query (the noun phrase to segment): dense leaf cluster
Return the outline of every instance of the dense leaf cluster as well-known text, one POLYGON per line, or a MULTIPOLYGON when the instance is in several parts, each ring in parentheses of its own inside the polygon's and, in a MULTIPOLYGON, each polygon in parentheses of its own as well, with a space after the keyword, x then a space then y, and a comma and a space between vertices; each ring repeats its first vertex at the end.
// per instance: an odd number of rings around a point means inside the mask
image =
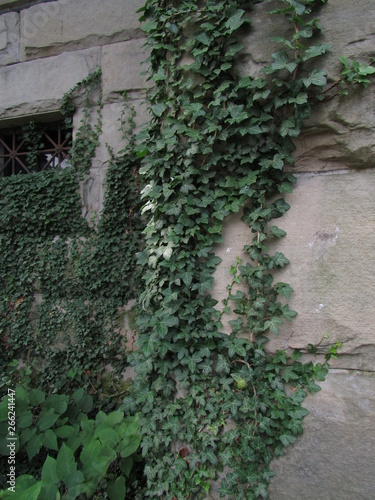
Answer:
POLYGON ((121 500, 125 498, 126 486, 131 480, 136 481, 131 475, 133 467, 139 459, 137 452, 141 439, 136 416, 124 418, 124 412, 114 411, 107 414, 102 411, 97 412, 94 418, 90 418, 94 399, 81 388, 73 392, 71 396, 56 393, 46 397, 45 392, 39 389, 26 390, 20 386, 15 392, 12 404, 6 396, 0 403, 0 463, 3 471, 7 470, 9 451, 9 430, 12 434, 11 441, 15 443, 17 477, 15 490, 10 490, 5 473, 0 480, 0 498, 26 498, 30 500, 50 500, 54 498, 65 498, 74 499, 83 495, 91 499, 96 492, 99 496, 105 494, 112 500, 121 500))
MULTIPOLYGON (((328 46, 309 43, 319 24, 311 11, 323 2, 286 0, 274 13, 283 15, 290 24, 290 37, 274 40, 283 46, 258 76, 237 77, 234 61, 243 48, 235 34, 248 28, 253 2, 204 0, 181 2, 149 0, 142 10, 151 51, 150 66, 155 88, 149 99, 151 120, 138 152, 145 154, 140 172, 144 180, 144 213, 150 216, 145 232, 145 249, 137 255, 144 270, 145 289, 141 296, 138 349, 133 358, 137 373, 135 402, 141 410, 142 446, 148 480, 147 495, 152 498, 204 498, 216 486, 220 498, 265 498, 272 473, 269 463, 302 433, 302 418, 308 413, 300 406, 306 394, 318 390, 315 380, 324 380, 326 367, 300 363, 296 352, 291 357, 284 351, 268 354, 265 349, 268 332, 277 334, 282 323, 295 315, 286 302, 292 290, 286 283, 274 283, 272 273, 288 264, 288 260, 281 252, 269 253, 268 243, 286 234, 273 223, 289 209, 281 194, 291 191, 295 178, 283 168, 293 163, 293 138, 298 136, 304 119, 310 116, 310 103, 318 97, 326 83, 325 70, 312 68, 310 61, 323 54, 328 46), (215 244, 221 243, 223 219, 241 209, 254 237, 245 248, 249 261, 234 263, 227 298, 224 302, 224 314, 234 309, 231 335, 223 334, 222 315, 210 293, 214 279, 213 273, 220 260, 214 253, 215 244), (247 291, 234 291, 236 282, 246 286, 247 291)), ((126 398, 124 408, 132 408, 135 399, 126 398)))
MULTIPOLYGON (((3 258, 0 274, 0 290, 1 372, 6 372, 8 363, 16 358, 33 367, 32 383, 52 391, 85 385, 95 393, 101 384, 100 379, 104 374, 104 367, 110 363, 120 372, 126 367, 126 357, 120 354, 124 349, 124 339, 120 334, 119 309, 136 296, 138 276, 135 255, 139 248, 142 225, 139 206, 138 158, 129 146, 116 157, 112 156, 108 167, 103 214, 97 227, 90 227, 82 216, 79 182, 87 174, 101 132, 100 105, 97 120, 92 123, 90 97, 100 82, 97 72, 79 85, 80 89, 87 85, 83 117, 75 138, 71 155, 72 167, 9 177, 0 179, 0 250, 3 258)), ((119 392, 107 380, 105 393, 119 392)), ((70 111, 70 94, 64 101, 64 111, 70 111)))

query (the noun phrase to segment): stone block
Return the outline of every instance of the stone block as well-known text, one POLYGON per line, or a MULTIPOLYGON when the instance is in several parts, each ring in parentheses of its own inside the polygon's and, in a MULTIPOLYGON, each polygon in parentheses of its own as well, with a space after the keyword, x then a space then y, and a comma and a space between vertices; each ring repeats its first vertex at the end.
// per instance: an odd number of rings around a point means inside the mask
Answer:
POLYGON ((62 54, 58 56, 31 61, 0 68, 0 118, 31 115, 53 110, 59 110, 62 96, 77 83, 100 66, 100 49, 88 49, 85 50, 62 54))
POLYGON ((375 485, 373 459, 375 443, 375 435, 373 431, 375 424, 375 373, 338 370, 331 370, 324 383, 320 383, 322 390, 306 399, 304 405, 311 413, 304 419, 304 433, 293 445, 286 449, 285 455, 273 461, 270 468, 277 473, 271 481, 269 492, 269 500, 367 500, 373 498, 375 485))
MULTIPOLYGON (((312 175, 299 175, 295 192, 285 197, 291 208, 283 217, 271 223, 285 230, 288 235, 270 245, 270 252, 282 252, 291 262, 288 266, 274 274, 275 282, 288 282, 295 291, 290 300, 290 307, 298 312, 298 316, 281 327, 279 337, 272 336, 268 348, 273 351, 277 349, 298 348, 306 351, 308 344, 319 344, 318 351, 322 354, 327 353, 330 347, 337 342, 343 343, 337 360, 332 360, 332 367, 373 371, 375 348, 374 326, 375 320, 375 262, 373 258, 373 250, 375 246, 375 203, 373 194, 375 190, 375 172, 369 169, 365 171, 312 175)), ((247 258, 242 250, 244 245, 251 242, 253 235, 245 223, 240 220, 240 215, 233 215, 224 223, 224 243, 218 245, 215 251, 223 260, 217 269, 212 294, 215 299, 221 301, 227 295, 226 286, 231 280, 229 272, 230 266, 235 264, 236 256, 247 258)), ((228 333, 227 320, 223 326, 228 333)), ((216 307, 223 308, 221 302, 216 307)))
MULTIPOLYGON (((375 143, 373 131, 375 124, 375 116, 369 103, 374 102, 375 92, 371 87, 366 90, 353 88, 349 89, 349 96, 337 98, 317 105, 313 108, 312 118, 308 120, 300 138, 295 141, 297 148, 295 155, 296 160, 293 170, 298 171, 320 170, 325 171, 343 168, 371 167, 375 159, 375 143)), ((322 68, 327 70, 329 85, 338 79, 342 68, 338 58, 343 55, 361 62, 370 63, 375 54, 374 43, 375 3, 371 0, 331 0, 313 12, 315 17, 319 18, 323 31, 314 38, 312 42, 330 44, 330 52, 315 61, 322 68)), ((283 50, 283 46, 270 41, 269 36, 284 36, 291 37, 294 31, 293 25, 288 23, 279 15, 269 15, 270 11, 275 8, 274 0, 266 0, 254 6, 250 16, 252 21, 251 28, 242 38, 244 48, 237 61, 237 72, 242 76, 250 75, 258 76, 262 67, 270 62, 272 53, 283 50)))
POLYGON ((13 13, 7 13, 0 16, 0 66, 3 66, 16 63, 19 61, 19 14, 11 12, 13 13))
POLYGON ((64 51, 82 49, 139 37, 142 33, 138 19, 140 15, 136 11, 144 4, 143 0, 108 0, 104 2, 100 0, 60 0, 52 2, 42 3, 21 11, 21 52, 24 60, 59 54, 64 51))
POLYGON ((143 63, 147 57, 147 49, 144 47, 145 39, 139 39, 110 45, 103 47, 102 61, 103 83, 103 98, 106 103, 115 98, 124 91, 145 89, 145 87, 150 85, 146 80, 146 76, 141 74, 148 68, 143 63))

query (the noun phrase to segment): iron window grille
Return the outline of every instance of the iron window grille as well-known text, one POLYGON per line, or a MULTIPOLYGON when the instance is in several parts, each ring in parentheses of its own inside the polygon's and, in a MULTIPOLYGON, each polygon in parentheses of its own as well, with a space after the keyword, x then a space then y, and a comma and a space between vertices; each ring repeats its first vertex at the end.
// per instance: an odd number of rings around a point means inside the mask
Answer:
POLYGON ((34 124, 32 121, 28 126, 9 130, 0 131, 0 176, 7 176, 19 174, 23 174, 59 168, 64 168, 69 166, 69 152, 72 146, 72 131, 62 123, 34 124))

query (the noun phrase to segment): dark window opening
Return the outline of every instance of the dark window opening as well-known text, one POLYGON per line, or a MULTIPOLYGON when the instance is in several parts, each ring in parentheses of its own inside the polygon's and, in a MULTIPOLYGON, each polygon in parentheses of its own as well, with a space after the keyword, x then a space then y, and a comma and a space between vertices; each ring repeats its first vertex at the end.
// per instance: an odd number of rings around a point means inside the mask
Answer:
POLYGON ((43 124, 31 122, 29 124, 22 127, 5 130, 0 130, 0 176, 7 176, 19 174, 31 173, 60 168, 65 168, 69 166, 69 152, 72 146, 72 132, 71 128, 67 128, 63 123, 53 123, 43 124))

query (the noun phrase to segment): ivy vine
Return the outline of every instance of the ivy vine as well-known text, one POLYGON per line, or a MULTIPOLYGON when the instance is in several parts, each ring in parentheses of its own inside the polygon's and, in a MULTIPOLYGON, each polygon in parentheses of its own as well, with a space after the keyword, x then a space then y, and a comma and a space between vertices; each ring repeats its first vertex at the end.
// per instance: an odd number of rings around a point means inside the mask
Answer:
MULTIPOLYGON (((286 18, 289 36, 273 38, 281 47, 258 76, 238 77, 234 64, 243 47, 237 36, 249 28, 250 16, 257 0, 147 0, 141 12, 150 47, 150 77, 155 82, 148 99, 151 121, 135 140, 134 109, 125 104, 125 114, 128 118, 127 146, 117 155, 110 153, 103 210, 97 227, 91 227, 82 216, 78 185, 88 173, 102 132, 101 70, 89 75, 62 98, 62 111, 70 125, 78 92, 84 104, 83 117, 75 136, 70 168, 0 179, 0 251, 4 262, 0 274, 0 361, 4 380, 18 382, 21 371, 15 371, 15 358, 28 366, 28 385, 45 391, 73 393, 79 386, 98 397, 92 399, 98 410, 104 403, 112 409, 118 399, 121 373, 128 362, 119 328, 119 309, 139 295, 137 350, 130 356, 138 374, 131 395, 126 397, 119 411, 139 412, 147 480, 146 497, 167 499, 206 498, 209 494, 238 500, 264 498, 273 473, 270 463, 303 433, 302 420, 308 412, 301 406, 307 394, 317 392, 329 365, 302 363, 299 351, 266 352, 268 334, 278 334, 280 326, 297 315, 287 304, 293 290, 288 284, 274 281, 273 273, 290 263, 281 252, 270 253, 269 243, 286 235, 273 221, 290 209, 282 194, 291 192, 296 178, 283 167, 293 165, 294 142, 315 103, 347 92, 350 84, 368 85, 373 66, 341 58, 345 70, 337 81, 327 83, 327 72, 314 62, 328 50, 328 45, 314 42, 314 34, 321 29, 315 13, 325 0, 281 0, 272 14, 286 18), (253 236, 244 249, 249 259, 233 262, 222 310, 210 294, 219 260, 213 251, 221 241, 224 218, 241 210, 253 236), (108 388, 105 383, 105 367, 109 362, 117 371, 108 388), (230 335, 223 332, 223 316, 233 310, 230 335), (98 113, 93 121, 93 105, 98 113)), ((33 126, 27 128, 31 158, 37 154, 33 126)), ((336 355, 337 343, 326 356, 336 355)))
MULTIPOLYGON (((78 184, 88 173, 101 133, 101 73, 99 69, 74 87, 63 99, 62 111, 67 122, 71 124, 77 93, 83 95, 84 112, 76 132, 70 157, 70 168, 49 170, 28 175, 18 175, 0 179, 0 249, 3 261, 0 277, 1 288, 0 297, 1 366, 3 374, 12 370, 12 360, 16 359, 31 367, 28 384, 49 391, 70 391, 79 386, 98 396, 94 401, 98 409, 105 402, 113 407, 112 396, 123 390, 122 374, 127 364, 126 356, 119 354, 124 351, 126 339, 119 333, 122 326, 118 311, 137 295, 138 273, 136 269, 135 252, 139 250, 140 232, 143 227, 140 212, 138 168, 139 160, 132 150, 131 133, 127 145, 119 155, 110 157, 106 180, 106 193, 100 221, 96 228, 91 228, 81 214, 82 210, 78 184), (95 121, 91 115, 94 103, 99 111, 95 121), (106 373, 105 366, 110 364, 115 371, 106 373)), ((40 145, 36 138, 35 125, 23 128, 32 153, 36 158, 40 145)), ((130 116, 130 130, 134 119, 134 112, 124 101, 124 114, 130 116)))
MULTIPOLYGON (((140 137, 139 156, 143 156, 142 166, 144 213, 150 218, 144 232, 145 249, 138 254, 138 261, 144 270, 144 290, 140 298, 138 350, 132 355, 137 374, 134 396, 125 399, 123 408, 141 411, 142 447, 148 481, 146 497, 167 499, 204 498, 215 490, 214 498, 248 499, 265 498, 272 474, 271 462, 302 434, 302 421, 308 411, 302 407, 304 397, 321 389, 315 382, 324 380, 328 365, 300 362, 300 352, 278 351, 274 354, 265 351, 269 334, 278 334, 280 325, 297 315, 286 303, 293 291, 289 284, 274 281, 273 273, 290 263, 281 252, 269 253, 269 243, 284 236, 285 232, 273 223, 290 208, 281 195, 292 191, 296 178, 284 168, 293 164, 294 139, 299 135, 305 119, 310 117, 312 104, 327 98, 327 91, 352 80, 345 78, 327 87, 327 72, 314 62, 328 50, 328 45, 314 42, 314 34, 321 29, 315 12, 326 0, 283 0, 271 14, 283 16, 289 26, 287 37, 275 37, 274 41, 281 46, 259 76, 238 77, 234 69, 236 56, 244 49, 237 35, 248 28, 252 8, 257 2, 240 0, 218 1, 209 0, 176 2, 165 0, 148 0, 141 11, 150 49, 150 75, 155 85, 149 97, 150 123, 140 137), (214 252, 215 244, 222 242, 223 219, 240 210, 254 237, 244 248, 249 261, 233 263, 224 314, 228 313, 233 305, 236 318, 229 321, 233 331, 229 336, 222 332, 222 315, 210 293, 219 259, 214 252), (242 283, 248 290, 234 292, 234 283, 242 283)), ((372 73, 371 69, 362 73, 363 79, 372 73)))

